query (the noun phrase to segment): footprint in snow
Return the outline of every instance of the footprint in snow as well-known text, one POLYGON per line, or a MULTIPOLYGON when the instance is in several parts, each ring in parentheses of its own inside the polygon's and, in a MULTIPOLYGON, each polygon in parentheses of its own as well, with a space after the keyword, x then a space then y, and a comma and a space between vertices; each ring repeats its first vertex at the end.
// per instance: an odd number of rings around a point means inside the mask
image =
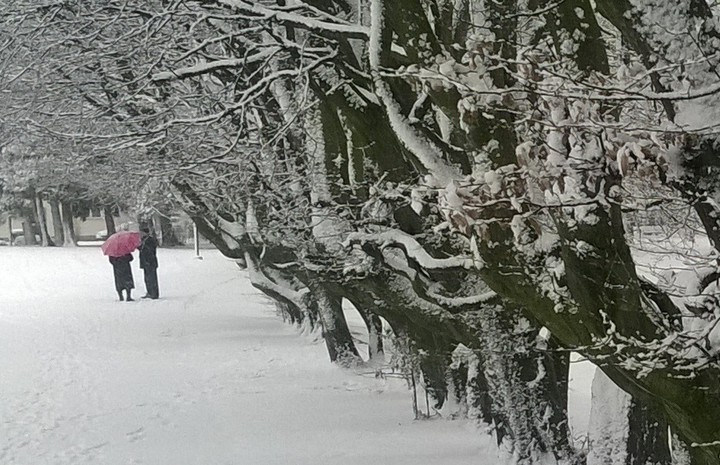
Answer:
POLYGON ((141 427, 136 430, 126 433, 126 436, 129 442, 135 442, 144 439, 145 434, 144 429, 144 427, 141 427))

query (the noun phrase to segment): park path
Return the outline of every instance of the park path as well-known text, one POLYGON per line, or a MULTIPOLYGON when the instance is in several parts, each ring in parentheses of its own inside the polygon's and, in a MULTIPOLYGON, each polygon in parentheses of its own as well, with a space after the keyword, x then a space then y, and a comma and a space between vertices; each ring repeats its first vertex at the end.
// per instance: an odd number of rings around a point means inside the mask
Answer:
MULTIPOLYGON (((413 421, 408 393, 398 380, 381 380, 341 370, 329 364, 322 342, 314 335, 303 335, 279 320, 270 304, 254 290, 236 265, 213 251, 204 252, 204 260, 196 260, 190 250, 160 250, 161 301, 116 302, 110 266, 97 248, 57 249, 1 247, 0 260, 0 463, 4 465, 323 465, 328 464, 437 465, 495 464, 497 457, 482 457, 491 440, 467 423, 459 421, 413 421)), ((134 263, 136 295, 142 295, 142 276, 134 263)))

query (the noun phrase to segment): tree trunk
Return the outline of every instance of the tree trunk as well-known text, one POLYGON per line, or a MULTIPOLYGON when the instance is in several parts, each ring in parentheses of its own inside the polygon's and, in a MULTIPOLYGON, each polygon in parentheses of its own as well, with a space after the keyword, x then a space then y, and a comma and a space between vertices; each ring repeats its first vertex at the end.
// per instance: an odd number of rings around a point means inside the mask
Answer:
POLYGON ((490 396, 488 384, 484 374, 480 360, 476 353, 467 361, 467 372, 466 399, 468 407, 468 418, 476 420, 481 420, 489 426, 492 422, 492 397, 490 396))
POLYGON ((35 237, 35 232, 33 226, 32 226, 34 221, 33 218, 34 215, 25 215, 22 224, 24 240, 24 245, 29 246, 38 245, 35 237))
POLYGON ((697 464, 716 465, 720 463, 717 430, 720 408, 717 399, 720 384, 717 369, 712 365, 694 370, 692 380, 682 374, 681 368, 672 364, 656 367, 641 375, 621 362, 638 354, 638 349, 632 346, 630 353, 619 356, 615 353, 615 340, 599 346, 594 342, 607 336, 607 324, 602 319, 610 320, 619 340, 624 337, 644 342, 664 339, 663 327, 651 319, 641 295, 642 290, 623 234, 618 207, 610 206, 607 211, 602 208, 594 210, 600 220, 593 225, 579 224, 571 230, 558 220, 562 259, 564 263, 567 288, 573 300, 566 303, 573 311, 557 312, 557 303, 537 291, 519 272, 517 276, 497 271, 506 269, 534 271, 546 265, 545 261, 532 263, 532 259, 521 257, 513 244, 512 232, 499 225, 489 226, 489 241, 494 247, 479 246, 485 265, 481 271, 484 282, 501 295, 522 303, 523 308, 546 326, 564 347, 574 348, 591 360, 603 360, 601 369, 620 387, 648 404, 662 410, 682 440, 688 443, 700 443, 703 447, 691 447, 689 452, 697 464), (581 239, 593 247, 594 254, 582 256, 569 245, 581 239))
POLYGON ((52 219, 54 237, 53 238, 55 245, 63 246, 65 242, 64 231, 62 219, 59 202, 56 198, 52 198, 49 200, 52 219))
POLYGON ((645 465, 649 463, 656 465, 668 465, 672 462, 669 448, 667 423, 631 396, 620 389, 601 370, 597 370, 592 385, 592 403, 589 433, 590 447, 586 465, 645 465))
POLYGON ((487 381, 485 377, 479 353, 471 349, 464 344, 459 344, 452 353, 452 362, 450 366, 450 375, 455 394, 467 418, 481 425, 489 426, 493 424, 492 399, 490 395, 487 381))
POLYGON ((104 219, 106 226, 106 232, 108 237, 116 232, 116 227, 114 218, 111 207, 107 205, 103 207, 103 213, 104 219))
POLYGON ((579 458, 570 441, 571 437, 568 421, 568 396, 569 386, 570 352, 560 349, 560 345, 553 337, 548 342, 550 350, 544 353, 538 360, 542 367, 536 370, 544 371, 544 375, 535 371, 536 376, 541 375, 536 392, 540 395, 541 402, 545 403, 547 416, 545 420, 546 436, 550 438, 551 450, 557 458, 577 462, 579 458))
POLYGON ((156 214, 153 218, 154 229, 158 235, 158 241, 160 246, 165 247, 171 247, 181 245, 181 243, 176 235, 170 218, 162 214, 156 214))
MULTIPOLYGON (((419 357, 419 365, 423 378, 425 391, 433 398, 433 407, 437 410, 441 408, 448 399, 449 393, 448 375, 450 363, 448 351, 438 350, 438 347, 434 347, 424 350, 425 348, 418 346, 420 350, 419 357)), ((430 410, 426 413, 430 417, 430 410)))
POLYGON ((484 371, 493 399, 493 419, 495 424, 498 444, 504 443, 509 446, 518 464, 532 464, 535 457, 545 453, 552 453, 558 460, 575 461, 574 452, 570 444, 567 416, 567 398, 569 363, 569 352, 551 352, 558 347, 552 339, 548 342, 550 352, 536 350, 538 330, 532 328, 527 321, 519 317, 520 312, 509 306, 487 311, 481 322, 480 354, 482 358, 484 371))
POLYGON ((74 225, 73 221, 74 217, 71 204, 69 202, 63 201, 61 204, 62 221, 63 229, 64 241, 63 245, 66 247, 72 247, 77 246, 77 241, 75 236, 74 225))
POLYGON ((333 295, 323 285, 311 284, 310 289, 317 302, 318 311, 322 325, 323 336, 326 343, 326 347, 331 361, 344 366, 352 366, 362 361, 357 350, 345 318, 342 307, 341 299, 333 295))
POLYGON ((672 461, 669 445, 668 424, 665 418, 636 398, 632 398, 629 414, 629 433, 627 450, 629 459, 625 464, 630 465, 644 465, 648 463, 656 465, 670 465, 672 461))
POLYGON ((40 230, 41 244, 43 247, 52 246, 55 244, 52 241, 48 232, 47 225, 47 221, 46 214, 43 202, 40 194, 35 192, 34 197, 34 212, 36 216, 38 225, 40 230))
POLYGON ((278 300, 274 300, 274 304, 276 308, 278 315, 280 315, 284 322, 288 322, 292 324, 300 325, 302 321, 302 313, 298 311, 295 307, 285 302, 278 300))
POLYGON ((8 215, 7 220, 8 235, 9 241, 9 246, 12 246, 13 244, 14 237, 13 232, 13 217, 10 215, 8 215))
POLYGON ((365 309, 357 309, 365 324, 368 332, 368 356, 369 360, 373 360, 384 355, 384 352, 382 320, 379 316, 365 309))

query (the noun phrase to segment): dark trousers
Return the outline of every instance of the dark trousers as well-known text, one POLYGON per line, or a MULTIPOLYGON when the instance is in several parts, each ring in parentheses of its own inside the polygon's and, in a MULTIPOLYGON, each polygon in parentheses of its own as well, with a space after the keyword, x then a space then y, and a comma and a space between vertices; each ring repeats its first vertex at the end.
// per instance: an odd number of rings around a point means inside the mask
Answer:
POLYGON ((146 290, 146 294, 151 298, 155 299, 159 298, 159 288, 157 274, 157 268, 144 268, 144 278, 146 290))

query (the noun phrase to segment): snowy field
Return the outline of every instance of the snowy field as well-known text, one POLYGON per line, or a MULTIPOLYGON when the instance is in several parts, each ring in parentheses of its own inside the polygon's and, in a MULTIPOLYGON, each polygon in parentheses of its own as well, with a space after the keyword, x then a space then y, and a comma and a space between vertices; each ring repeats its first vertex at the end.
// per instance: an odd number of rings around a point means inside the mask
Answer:
MULTIPOLYGON (((55 249, 0 247, 0 464, 5 465, 225 465, 369 465, 459 465, 499 463, 490 438, 465 421, 412 421, 410 393, 399 379, 381 380, 344 371, 329 364, 322 342, 280 322, 269 303, 252 288, 241 270, 214 251, 203 251, 204 261, 194 259, 191 250, 160 250, 160 301, 117 302, 110 265, 97 248, 55 249)), ((133 262, 138 296, 144 291, 137 261, 133 262)))

